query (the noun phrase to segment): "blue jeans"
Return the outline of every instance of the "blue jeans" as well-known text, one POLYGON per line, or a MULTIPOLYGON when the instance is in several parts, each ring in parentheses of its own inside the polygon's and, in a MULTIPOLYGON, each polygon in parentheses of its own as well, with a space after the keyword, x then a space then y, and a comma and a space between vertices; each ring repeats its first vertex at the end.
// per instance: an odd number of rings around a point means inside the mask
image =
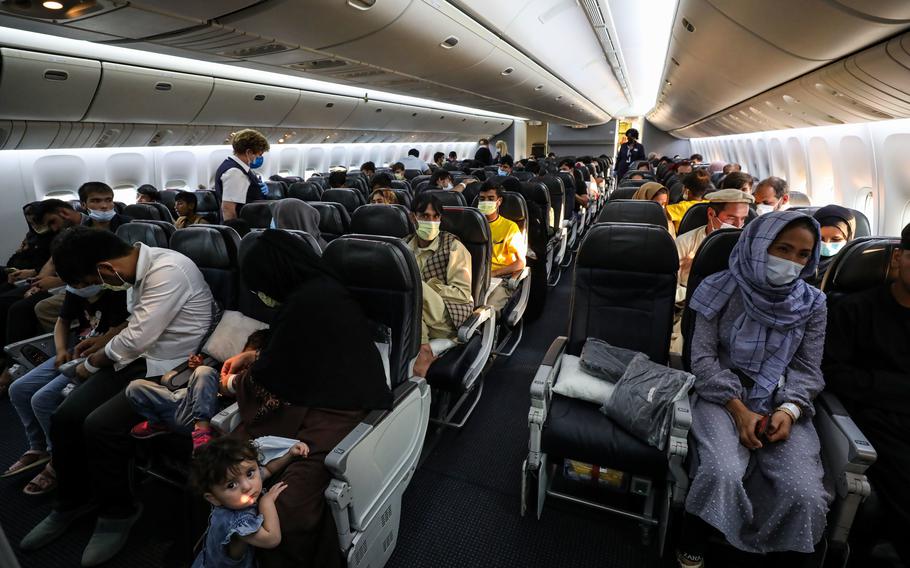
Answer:
POLYGON ((60 392, 72 379, 60 374, 54 366, 55 358, 52 357, 12 383, 9 389, 10 399, 25 429, 30 450, 51 452, 51 444, 49 436, 50 416, 64 399, 60 392))
POLYGON ((207 366, 199 366, 193 373, 186 388, 173 391, 157 382, 143 379, 133 381, 126 387, 126 395, 135 411, 151 422, 164 425, 176 432, 191 433, 196 421, 208 421, 219 412, 218 391, 220 376, 218 370, 207 366))

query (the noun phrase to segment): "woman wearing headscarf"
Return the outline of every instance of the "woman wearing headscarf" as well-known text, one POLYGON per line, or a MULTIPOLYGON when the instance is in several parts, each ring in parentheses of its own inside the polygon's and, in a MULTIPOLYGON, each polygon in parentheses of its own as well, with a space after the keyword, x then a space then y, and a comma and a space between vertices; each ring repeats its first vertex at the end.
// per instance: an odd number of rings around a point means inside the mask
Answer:
POLYGON ((813 401, 825 385, 820 368, 827 314, 824 294, 801 279, 814 272, 819 256, 819 226, 814 219, 797 211, 768 213, 747 225, 731 254, 728 269, 706 278, 696 290, 689 305, 697 313, 692 342, 691 370, 696 376, 692 428, 699 462, 687 498, 679 562, 684 567, 703 566, 702 556, 710 525, 719 530, 734 547, 750 553, 780 552, 802 563, 823 535, 830 496, 824 488, 819 439, 812 424, 813 401))
POLYGON ((323 251, 328 244, 322 238, 319 226, 320 222, 320 215, 319 211, 304 201, 294 198, 285 198, 271 203, 270 207, 272 215, 272 228, 304 231, 314 237, 323 251))
POLYGON ((856 219, 851 210, 837 205, 828 205, 817 210, 813 216, 820 225, 821 244, 820 249, 820 258, 816 273, 806 280, 811 284, 819 288, 829 266, 833 261, 835 257, 846 244, 855 238, 856 230, 856 219))
POLYGON ((669 198, 669 190, 664 186, 657 182, 647 182, 638 188, 631 199, 638 200, 654 201, 658 203, 664 211, 667 221, 667 227, 672 237, 676 237, 675 226, 666 211, 669 198))
POLYGON ((243 353, 226 361, 221 373, 225 386, 236 393, 242 424, 232 435, 254 438, 271 435, 301 440, 311 448, 308 458, 292 462, 277 478, 288 486, 276 504, 281 521, 282 543, 275 549, 257 551, 260 566, 266 568, 278 566, 343 566, 335 525, 323 494, 331 478, 324 464, 325 456, 373 409, 391 409, 392 397, 380 356, 374 345, 367 318, 357 301, 323 263, 320 257, 291 234, 267 229, 241 258, 241 274, 246 285, 265 305, 276 308, 267 345, 259 352, 243 353))

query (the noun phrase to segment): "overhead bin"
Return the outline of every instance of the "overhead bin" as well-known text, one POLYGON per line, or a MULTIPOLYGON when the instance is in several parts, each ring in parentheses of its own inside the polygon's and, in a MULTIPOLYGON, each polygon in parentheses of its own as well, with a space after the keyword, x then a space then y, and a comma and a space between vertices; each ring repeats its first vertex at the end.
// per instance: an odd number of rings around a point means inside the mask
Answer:
POLYGON ((68 22, 62 22, 65 26, 84 30, 110 34, 122 37, 137 39, 171 33, 193 26, 200 23, 183 17, 177 17, 164 14, 158 11, 148 11, 127 5, 122 7, 81 18, 68 22))
MULTIPOLYGON (((395 104, 378 101, 373 101, 365 102, 361 101, 354 110, 339 127, 345 129, 370 130, 384 130, 396 113, 395 104)), ((400 115, 396 118, 401 119, 400 115)), ((393 124, 390 128, 394 128, 393 124)))
POLYGON ((336 128, 340 126, 356 107, 359 100, 353 98, 301 90, 298 102, 281 123, 282 126, 316 128, 336 128))
POLYGON ((213 77, 187 74, 104 62, 102 78, 97 93, 85 120, 103 122, 174 123, 188 123, 197 115, 213 91, 213 77))
POLYGON ((225 125, 278 126, 287 116, 300 99, 300 90, 215 78, 213 91, 202 110, 192 122, 198 124, 225 125))
POLYGON ((0 118, 46 120, 77 121, 83 118, 95 94, 101 75, 101 62, 73 57, 32 52, 0 47, 0 118))

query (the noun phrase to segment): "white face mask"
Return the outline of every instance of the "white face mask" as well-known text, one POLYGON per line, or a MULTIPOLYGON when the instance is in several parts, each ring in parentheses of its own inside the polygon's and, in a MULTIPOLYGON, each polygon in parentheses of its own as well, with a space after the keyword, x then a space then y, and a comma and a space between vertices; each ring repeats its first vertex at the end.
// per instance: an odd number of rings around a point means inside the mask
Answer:
POLYGON ((736 226, 725 222, 720 221, 719 217, 714 217, 714 221, 715 220, 719 222, 719 226, 714 230, 729 229, 738 229, 740 228, 736 226))
POLYGON ((832 242, 828 243, 824 242, 821 243, 821 248, 820 252, 821 256, 826 257, 832 257, 836 255, 846 245, 846 241, 840 241, 838 242, 832 242))
POLYGON ((769 283, 775 286, 785 286, 794 282, 799 276, 804 268, 804 266, 789 260, 777 257, 769 254, 768 257, 766 271, 766 277, 769 283))
POLYGON ((443 190, 447 190, 448 191, 453 189, 454 187, 452 183, 447 183, 447 184, 443 186, 443 190))
POLYGON ((757 205, 756 206, 756 212, 758 216, 775 211, 775 206, 762 203, 757 205))
POLYGON ((115 209, 104 211, 99 210, 89 209, 89 217, 93 220, 105 222, 112 220, 117 213, 115 209))

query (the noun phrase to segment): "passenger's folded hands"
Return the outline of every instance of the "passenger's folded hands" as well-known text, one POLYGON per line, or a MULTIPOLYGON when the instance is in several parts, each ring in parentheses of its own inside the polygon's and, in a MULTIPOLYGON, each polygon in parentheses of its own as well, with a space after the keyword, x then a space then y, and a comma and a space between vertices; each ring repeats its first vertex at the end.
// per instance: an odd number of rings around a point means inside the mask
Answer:
POLYGON ((203 355, 199 354, 194 354, 189 357, 188 362, 188 369, 195 369, 202 365, 204 361, 203 355))
POLYGON ((792 424, 792 419, 790 415, 782 411, 776 411, 771 416, 767 432, 767 438, 769 442, 786 441, 789 437, 792 424))

